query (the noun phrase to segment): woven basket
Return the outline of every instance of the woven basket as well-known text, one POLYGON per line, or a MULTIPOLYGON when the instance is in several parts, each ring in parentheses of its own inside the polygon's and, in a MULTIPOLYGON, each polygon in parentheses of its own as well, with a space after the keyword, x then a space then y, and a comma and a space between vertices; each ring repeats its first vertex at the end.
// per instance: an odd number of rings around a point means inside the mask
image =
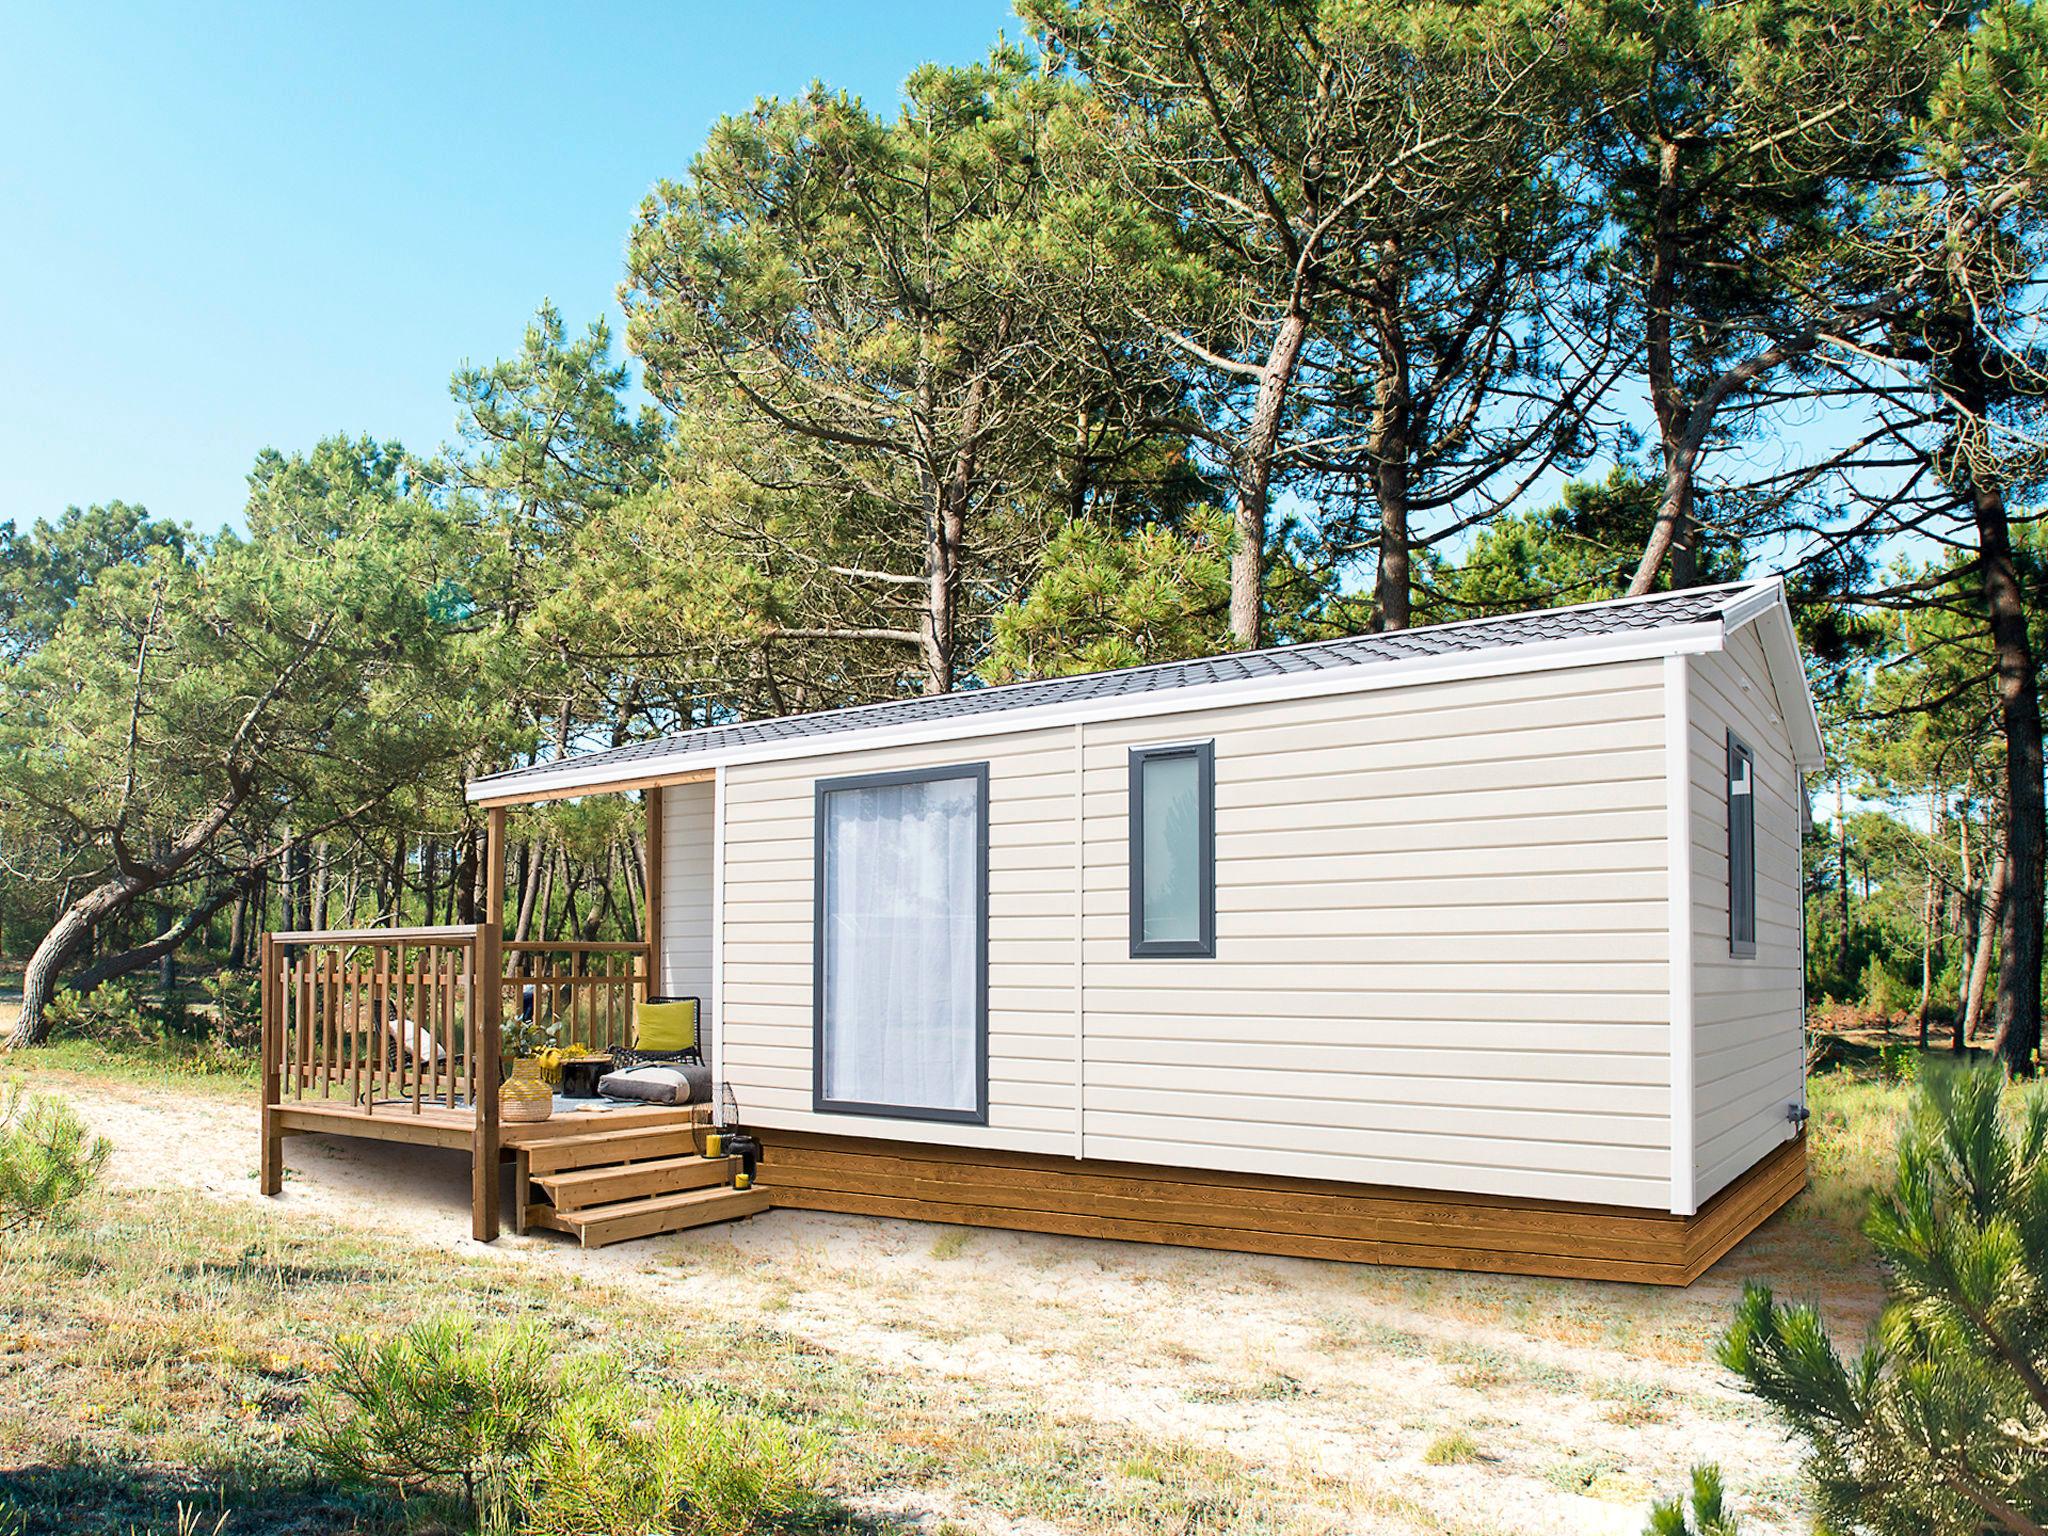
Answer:
POLYGON ((500 1120, 511 1123, 534 1123, 549 1120, 553 1109, 553 1093, 549 1086, 535 1078, 516 1073, 500 1087, 500 1120))

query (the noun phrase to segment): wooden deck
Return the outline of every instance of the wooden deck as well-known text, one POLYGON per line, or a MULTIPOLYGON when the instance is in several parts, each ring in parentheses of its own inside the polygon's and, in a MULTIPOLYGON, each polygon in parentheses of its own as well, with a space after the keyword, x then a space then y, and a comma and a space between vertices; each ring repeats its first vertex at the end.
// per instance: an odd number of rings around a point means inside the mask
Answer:
MULTIPOLYGON (((407 1102, 364 1108, 341 1101, 288 1101, 272 1108, 278 1126, 285 1134, 323 1133, 375 1140, 460 1148, 470 1147, 475 1128, 475 1113, 465 1105, 423 1107, 416 1115, 407 1102)), ((506 1150, 609 1131, 652 1128, 689 1128, 709 1124, 709 1106, 621 1106, 590 1112, 559 1113, 544 1123, 500 1123, 499 1141, 506 1150)))

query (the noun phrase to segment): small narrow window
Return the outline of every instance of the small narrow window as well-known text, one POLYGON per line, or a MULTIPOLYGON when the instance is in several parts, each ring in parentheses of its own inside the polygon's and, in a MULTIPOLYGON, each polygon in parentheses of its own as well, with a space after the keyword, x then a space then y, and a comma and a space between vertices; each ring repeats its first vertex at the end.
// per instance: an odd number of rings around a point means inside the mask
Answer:
POLYGON ((1755 955, 1756 866, 1754 836, 1754 768, 1752 750, 1731 733, 1727 737, 1728 826, 1727 835, 1730 954, 1739 958, 1755 955))
POLYGON ((1130 755, 1130 954, 1134 957, 1215 955, 1214 860, 1214 743, 1206 743, 1133 749, 1130 755))

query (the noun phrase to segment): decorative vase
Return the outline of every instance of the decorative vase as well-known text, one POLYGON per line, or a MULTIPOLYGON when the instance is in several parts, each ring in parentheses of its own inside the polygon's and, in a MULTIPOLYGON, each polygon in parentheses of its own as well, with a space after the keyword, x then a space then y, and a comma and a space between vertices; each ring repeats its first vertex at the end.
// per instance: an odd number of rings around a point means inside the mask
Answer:
POLYGON ((549 1120, 553 1110, 553 1093, 549 1086, 536 1077, 524 1075, 516 1067, 513 1075, 500 1088, 500 1120, 511 1123, 535 1123, 549 1120))

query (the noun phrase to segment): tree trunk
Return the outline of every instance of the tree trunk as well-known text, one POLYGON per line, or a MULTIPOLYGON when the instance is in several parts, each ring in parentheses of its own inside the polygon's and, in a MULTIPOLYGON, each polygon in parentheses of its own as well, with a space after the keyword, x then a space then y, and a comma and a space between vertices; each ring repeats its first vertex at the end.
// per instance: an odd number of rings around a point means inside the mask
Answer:
POLYGON ((1957 1038, 1960 1043, 1976 1031, 1980 1021, 1995 941, 2001 928, 2008 867, 2005 855, 2001 852, 1994 861, 1986 886, 1977 942, 1969 970, 1963 1010, 1957 1029, 1957 1038))
POLYGON ((1926 873, 1922 910, 1923 931, 1922 950, 1922 980, 1917 1010, 1919 1044, 1924 1050, 1929 1042, 1930 1014, 1934 974, 1934 951, 1933 940, 1936 912, 1935 898, 1936 884, 1931 852, 1926 873))
POLYGON ((125 911, 137 898, 171 879, 207 847, 250 792, 251 785, 237 773, 226 792, 164 848, 154 863, 144 865, 129 858, 117 834, 114 844, 118 871, 69 904, 59 915, 30 958, 24 970, 22 1002, 15 1024, 3 1043, 8 1048, 36 1044, 47 1034, 46 1007, 62 970, 89 943, 98 924, 108 916, 125 911))
POLYGON ((2006 742, 2007 866, 1996 1002, 1997 1031, 1995 1049, 2010 1074, 2030 1074, 2040 1042, 2041 970, 2043 938, 2044 856, 2048 850, 2048 789, 2044 789, 2043 736, 2035 661, 2031 654, 2024 600, 2013 555, 2003 493, 1996 486, 1977 483, 1972 498, 1978 528, 1980 576, 1989 617, 2002 725, 2006 742))
POLYGON ((231 915, 227 959, 227 968, 238 971, 247 968, 247 941, 250 922, 252 901, 250 891, 245 888, 238 896, 231 915))
POLYGON ((1970 823, 1967 814, 1958 814, 1958 865, 1959 869, 1956 930, 1959 938, 1959 974, 1955 1008, 1954 1050, 1963 1050, 1962 1021, 1968 1005, 1971 958, 1975 951, 1978 933, 1979 910, 1983 897, 1983 885, 1972 865, 1969 836, 1970 823))
POLYGON ((1852 980, 1848 973, 1850 968, 1850 883, 1846 826, 1845 799, 1842 780, 1837 778, 1837 860, 1839 923, 1837 974, 1844 986, 1852 980))
POLYGON ((167 920, 162 929, 145 942, 99 960, 76 975, 69 984, 74 991, 87 992, 106 982, 119 979, 154 964, 172 963, 171 980, 175 985, 174 957, 179 946, 227 904, 245 894, 253 874, 217 889, 175 920, 167 920))
POLYGON ((1264 642, 1263 587, 1264 542, 1269 511, 1272 470, 1284 420, 1285 401, 1304 345, 1309 321, 1299 301, 1282 318, 1260 375, 1251 418, 1239 450, 1236 477, 1235 539, 1230 566, 1230 629, 1233 642, 1241 648, 1255 648, 1264 642))
POLYGON ((45 1011, 62 969, 83 951, 95 922, 100 916, 135 893, 120 880, 105 883, 72 903, 56 920, 30 956, 24 967, 21 1008, 5 1043, 9 1049, 38 1044, 47 1034, 45 1011))
POLYGON ((1659 145, 1658 187, 1648 273, 1645 324, 1645 359, 1651 398, 1661 443, 1665 483, 1656 521, 1629 590, 1633 595, 1654 591, 1657 573, 1669 559, 1672 588, 1695 586, 1698 578, 1693 498, 1698 442, 1677 375, 1674 344, 1674 318, 1678 289, 1678 268, 1682 251, 1679 218, 1684 199, 1678 144, 1667 140, 1659 145))
POLYGON ((476 889, 479 876, 479 864, 477 836, 473 828, 463 831, 458 861, 455 872, 455 910, 454 919, 458 924, 470 925, 479 922, 479 903, 476 889))
POLYGON ((439 846, 430 838, 423 838, 421 844, 421 883, 423 903, 422 918, 423 924, 430 926, 436 921, 439 878, 439 846))
POLYGON ((1409 365, 1402 314, 1404 284, 1398 243, 1390 240, 1382 244, 1374 302, 1380 369, 1375 385, 1374 419, 1369 436, 1369 452, 1375 497, 1379 507, 1380 531, 1375 593, 1378 628, 1383 631, 1406 630, 1411 620, 1410 473, 1413 428, 1409 365))
POLYGON ((534 842, 530 840, 522 846, 521 857, 522 878, 520 899, 515 928, 515 939, 523 943, 531 938, 543 880, 543 871, 549 860, 545 849, 536 849, 534 842))
POLYGON ((331 883, 329 843, 323 838, 316 842, 312 856, 312 878, 307 925, 316 931, 329 929, 330 887, 331 883))

